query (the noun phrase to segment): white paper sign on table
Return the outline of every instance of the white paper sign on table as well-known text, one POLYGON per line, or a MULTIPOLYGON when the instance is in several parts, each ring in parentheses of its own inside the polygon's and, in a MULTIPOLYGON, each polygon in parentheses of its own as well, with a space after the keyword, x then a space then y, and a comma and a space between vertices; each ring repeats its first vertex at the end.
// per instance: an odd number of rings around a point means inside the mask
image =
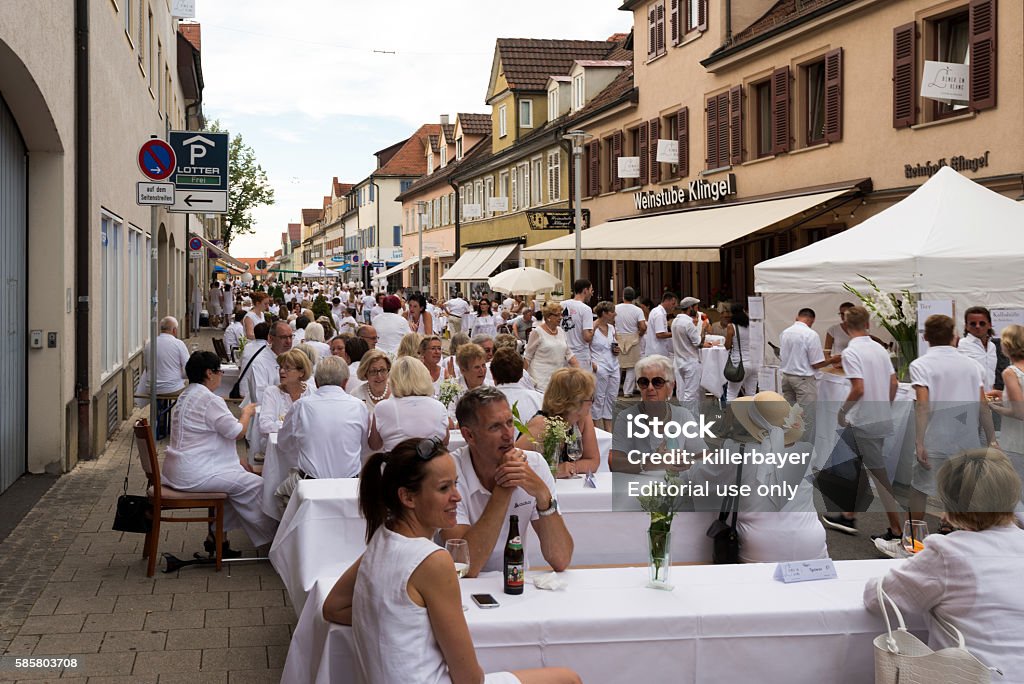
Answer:
POLYGON ((750 319, 759 320, 764 320, 764 299, 760 296, 752 296, 748 298, 747 312, 750 319))
POLYGON ((815 559, 817 560, 800 561, 779 563, 773 576, 774 579, 786 583, 793 583, 837 578, 837 573, 833 561, 829 559, 815 559))
POLYGON ((678 140, 665 140, 659 139, 657 142, 657 148, 656 161, 660 163, 678 164, 679 159, 678 144, 678 140))
POLYGON ((619 178, 640 178, 640 157, 619 157, 617 163, 617 172, 619 178))
POLYGON ((938 314, 949 316, 955 320, 954 311, 954 301, 950 299, 948 300, 919 300, 917 307, 917 328, 919 341, 918 352, 918 357, 923 356, 929 346, 925 341, 923 335, 925 322, 929 316, 938 314))
POLYGON ((1012 324, 1024 326, 1024 309, 1015 308, 990 309, 992 326, 996 336, 999 336, 1005 327, 1012 324))

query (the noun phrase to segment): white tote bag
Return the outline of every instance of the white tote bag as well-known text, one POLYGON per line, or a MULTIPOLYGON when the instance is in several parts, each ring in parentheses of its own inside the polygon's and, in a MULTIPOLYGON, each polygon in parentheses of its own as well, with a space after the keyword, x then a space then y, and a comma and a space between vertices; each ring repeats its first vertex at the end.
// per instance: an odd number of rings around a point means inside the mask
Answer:
POLYGON ((882 588, 882 580, 877 583, 878 600, 888 631, 874 639, 875 684, 882 684, 987 684, 991 683, 991 671, 966 649, 962 633, 954 626, 932 613, 933 621, 957 639, 958 646, 934 651, 907 630, 900 610, 882 588), (887 601, 898 621, 898 629, 894 632, 891 626, 887 605, 887 601))

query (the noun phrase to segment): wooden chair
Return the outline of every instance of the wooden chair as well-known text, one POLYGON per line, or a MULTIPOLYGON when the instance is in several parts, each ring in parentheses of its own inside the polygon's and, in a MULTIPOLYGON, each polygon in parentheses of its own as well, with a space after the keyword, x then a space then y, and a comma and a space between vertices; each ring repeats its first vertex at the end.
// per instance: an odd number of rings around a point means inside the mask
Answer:
POLYGON ((231 361, 228 355, 226 347, 222 338, 212 338, 214 349, 221 361, 227 363, 231 361))
POLYGON ((228 494, 221 492, 182 492, 162 485, 155 443, 151 427, 146 419, 139 419, 134 426, 134 433, 142 466, 148 480, 147 494, 152 504, 152 526, 145 539, 143 557, 148 559, 147 577, 152 577, 155 571, 161 522, 214 522, 216 571, 220 571, 222 567, 224 505, 228 494), (165 511, 192 509, 207 508, 207 516, 172 517, 163 515, 165 511))

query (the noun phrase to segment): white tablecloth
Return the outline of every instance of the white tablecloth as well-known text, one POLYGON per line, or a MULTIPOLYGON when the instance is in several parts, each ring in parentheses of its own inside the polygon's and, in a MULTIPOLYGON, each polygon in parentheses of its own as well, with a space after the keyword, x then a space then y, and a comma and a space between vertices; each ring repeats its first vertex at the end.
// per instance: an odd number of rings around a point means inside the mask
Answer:
MULTIPOLYGON (((333 573, 336 578, 364 551, 365 525, 357 506, 358 479, 306 480, 299 483, 282 518, 269 555, 288 592, 292 604, 299 613, 317 577, 333 573)), ((649 515, 644 512, 612 511, 612 473, 598 473, 595 477, 597 488, 584 488, 582 479, 556 481, 556 494, 563 517, 574 542, 573 566, 646 563, 648 555, 646 530, 649 524, 649 515)), ((677 513, 672 529, 672 562, 711 562, 711 543, 705 532, 717 514, 706 512, 677 513)), ((529 561, 532 566, 544 565, 536 535, 531 535, 528 547, 529 561)))
POLYGON ((701 376, 701 387, 715 396, 720 397, 722 393, 722 388, 726 381, 724 377, 724 370, 728 357, 729 352, 725 347, 715 346, 700 348, 701 376))
MULTIPOLYGON (((462 581, 462 591, 469 609, 466 615, 480 664, 486 672, 560 665, 576 669, 584 682, 696 683, 701 682, 785 682, 789 684, 860 684, 873 681, 872 639, 885 630, 883 619, 866 611, 861 598, 866 579, 879 576, 903 560, 837 561, 838 579, 787 585, 771 579, 775 564, 674 567, 671 578, 677 587, 671 593, 645 588, 647 568, 571 570, 563 574, 570 587, 562 592, 539 592, 528 582, 523 596, 503 595, 500 572, 462 581), (471 593, 490 593, 502 604, 498 609, 480 610, 467 599, 471 593)), ((282 679, 290 684, 355 682, 350 627, 326 623, 321 617, 322 603, 338 576, 329 574, 319 578, 293 635, 282 679)), ((909 629, 924 637, 920 616, 907 615, 909 629)))
POLYGON ((224 372, 221 379, 221 383, 215 394, 224 398, 228 398, 231 390, 234 385, 238 380, 241 369, 236 364, 222 363, 220 367, 224 372))

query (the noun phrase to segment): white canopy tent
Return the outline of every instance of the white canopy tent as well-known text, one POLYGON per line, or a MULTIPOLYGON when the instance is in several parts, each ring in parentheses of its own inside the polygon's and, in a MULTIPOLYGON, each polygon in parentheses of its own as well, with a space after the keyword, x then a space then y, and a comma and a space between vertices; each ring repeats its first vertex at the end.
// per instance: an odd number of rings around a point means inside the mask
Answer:
POLYGON ((340 277, 340 273, 331 269, 326 266, 322 268, 316 264, 312 264, 301 271, 301 278, 336 278, 340 277))
POLYGON ((781 330, 788 326, 800 308, 809 306, 819 313, 815 328, 823 337, 827 327, 837 322, 838 303, 854 298, 842 288, 845 281, 865 293, 870 287, 858 275, 870 277, 884 293, 908 290, 927 300, 954 300, 956 313, 973 304, 999 308, 1024 308, 1024 206, 974 182, 946 166, 904 200, 844 232, 755 266, 755 291, 765 296, 765 340, 777 341, 781 330))

